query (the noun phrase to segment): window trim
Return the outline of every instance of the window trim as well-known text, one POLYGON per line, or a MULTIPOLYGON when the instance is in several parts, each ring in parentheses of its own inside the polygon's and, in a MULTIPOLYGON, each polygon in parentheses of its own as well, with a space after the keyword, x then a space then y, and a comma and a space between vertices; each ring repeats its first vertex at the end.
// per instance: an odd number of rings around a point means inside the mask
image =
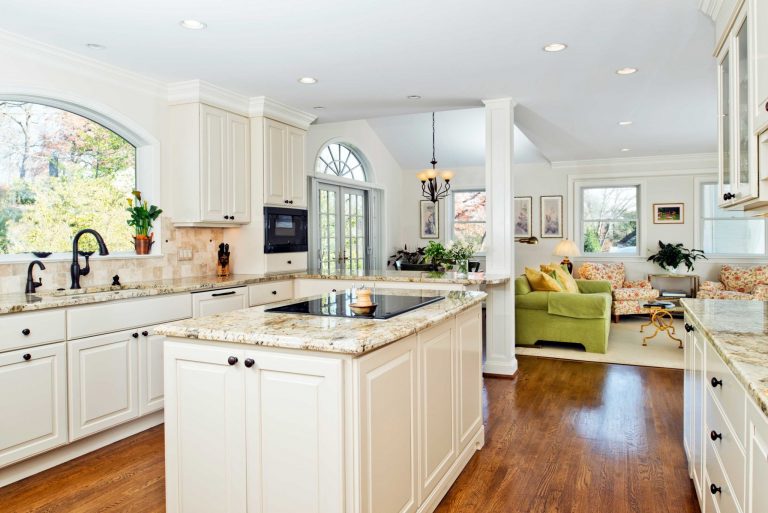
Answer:
MULTIPOLYGON (((346 182, 357 184, 370 183, 369 169, 370 167, 369 163, 357 146, 344 140, 332 140, 324 143, 319 149, 315 156, 313 163, 313 175, 319 179, 323 179, 327 177, 334 179, 343 180, 346 182), (340 176, 334 173, 325 173, 317 171, 317 162, 321 159, 321 155, 325 149, 333 145, 342 146, 345 148, 356 158, 360 165, 364 178, 362 181, 351 177, 340 176)), ((329 165, 323 161, 327 167, 329 165)))
MULTIPOLYGON (((445 205, 446 236, 445 238, 446 242, 453 240, 455 240, 453 212, 454 206, 454 193, 480 192, 486 192, 486 220, 482 223, 486 225, 486 246, 487 248, 488 232, 488 222, 487 201, 488 199, 486 187, 475 187, 467 187, 451 188, 450 193, 445 200, 445 205)), ((487 251, 478 251, 472 256, 486 256, 487 251)), ((465 223, 469 225, 473 223, 465 223)))

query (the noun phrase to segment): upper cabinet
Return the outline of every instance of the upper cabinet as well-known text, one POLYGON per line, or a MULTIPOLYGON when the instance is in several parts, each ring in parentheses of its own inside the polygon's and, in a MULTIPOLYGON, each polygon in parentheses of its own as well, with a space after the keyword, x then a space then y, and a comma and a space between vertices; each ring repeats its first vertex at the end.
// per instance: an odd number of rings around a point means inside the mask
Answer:
POLYGON ((250 195, 250 134, 248 118, 200 102, 171 106, 171 164, 174 179, 173 183, 178 192, 174 196, 176 202, 175 207, 174 223, 178 225, 199 226, 234 226, 249 223, 251 218, 250 195))
POLYGON ((751 35, 750 35, 753 51, 753 68, 751 73, 754 78, 753 101, 752 111, 754 115, 753 123, 756 131, 761 133, 768 129, 768 3, 764 0, 749 0, 750 25, 751 35))
POLYGON ((269 118, 263 118, 264 146, 264 205, 300 208, 307 208, 307 190, 305 168, 305 147, 306 131, 269 118))

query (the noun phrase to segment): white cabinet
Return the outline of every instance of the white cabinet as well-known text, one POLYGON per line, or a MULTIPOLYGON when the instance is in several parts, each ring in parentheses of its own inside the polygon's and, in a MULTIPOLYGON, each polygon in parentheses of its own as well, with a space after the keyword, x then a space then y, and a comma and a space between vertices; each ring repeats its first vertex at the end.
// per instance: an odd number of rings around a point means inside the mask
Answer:
POLYGON ((64 310, 50 310, 38 312, 27 312, 7 315, 3 315, 0 319, 0 352, 18 348, 24 348, 66 340, 66 333, 65 314, 64 310))
POLYGON ((749 9, 751 38, 753 51, 753 60, 754 66, 751 72, 754 81, 753 98, 754 128, 759 133, 768 129, 768 3, 763 0, 749 0, 749 9))
POLYGON ((693 481, 698 497, 701 502, 704 488, 704 393, 704 346, 694 327, 686 316, 685 326, 686 330, 685 344, 684 409, 685 424, 684 429, 684 445, 687 455, 689 466, 689 474, 693 481))
POLYGON ((749 417, 749 431, 747 452, 749 456, 747 473, 749 477, 747 493, 747 506, 744 513, 759 513, 768 511, 768 472, 768 423, 763 413, 754 404, 750 404, 749 417))
POLYGON ((268 205, 307 208, 307 188, 305 170, 305 147, 306 131, 268 118, 264 118, 264 203, 268 205))
POLYGON ((456 338, 458 373, 457 371, 458 385, 457 399, 458 403, 458 425, 459 447, 465 447, 475 435, 482 422, 482 312, 480 308, 476 308, 458 315, 456 319, 456 338))
POLYGON ((125 331, 69 341, 68 352, 69 380, 69 421, 70 441, 78 439, 117 425, 137 417, 139 413, 138 388, 138 339, 140 335, 138 331, 125 331))
POLYGON ((170 107, 172 128, 171 155, 171 166, 177 190, 174 223, 181 226, 229 226, 250 223, 250 127, 248 118, 204 104, 192 103, 170 107))
POLYGON ((163 409, 164 401, 163 356, 163 349, 165 337, 151 334, 154 327, 142 328, 138 342, 138 354, 139 414, 144 415, 163 409))
POLYGON ((275 281, 250 285, 248 288, 249 296, 249 302, 250 306, 255 306, 293 299, 293 280, 286 280, 284 281, 275 281))
POLYGON ((237 287, 239 288, 222 289, 211 291, 195 293, 192 294, 192 314, 194 318, 248 308, 248 297, 246 287, 237 287))
POLYGON ((270 253, 265 255, 266 273, 282 273, 301 272, 307 270, 307 252, 292 252, 290 253, 270 253))
POLYGON ((0 468, 38 453, 54 448, 67 442, 66 369, 66 350, 63 342, 0 354, 0 410, 3 420, 0 435, 0 468))

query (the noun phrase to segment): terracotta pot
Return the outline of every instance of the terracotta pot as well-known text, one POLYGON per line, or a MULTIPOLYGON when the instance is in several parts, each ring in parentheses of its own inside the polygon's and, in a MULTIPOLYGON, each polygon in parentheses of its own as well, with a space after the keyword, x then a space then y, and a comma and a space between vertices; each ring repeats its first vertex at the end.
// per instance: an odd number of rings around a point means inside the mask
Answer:
POLYGON ((150 254, 151 247, 154 242, 151 237, 141 236, 134 237, 135 253, 138 255, 145 255, 150 254))

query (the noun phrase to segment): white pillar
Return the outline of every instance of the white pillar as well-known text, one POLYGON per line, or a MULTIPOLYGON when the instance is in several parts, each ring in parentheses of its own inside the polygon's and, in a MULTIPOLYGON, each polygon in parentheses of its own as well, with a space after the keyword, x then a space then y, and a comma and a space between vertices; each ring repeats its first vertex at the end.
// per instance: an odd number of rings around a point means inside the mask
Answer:
POLYGON ((514 349, 515 322, 514 289, 514 253, 515 247, 513 209, 514 188, 513 175, 514 133, 514 108, 516 104, 511 98, 484 100, 486 117, 486 194, 487 236, 490 243, 486 250, 486 273, 491 274, 504 274, 512 277, 506 284, 487 286, 488 299, 486 308, 487 320, 486 360, 484 371, 489 374, 512 375, 518 370, 514 349))

